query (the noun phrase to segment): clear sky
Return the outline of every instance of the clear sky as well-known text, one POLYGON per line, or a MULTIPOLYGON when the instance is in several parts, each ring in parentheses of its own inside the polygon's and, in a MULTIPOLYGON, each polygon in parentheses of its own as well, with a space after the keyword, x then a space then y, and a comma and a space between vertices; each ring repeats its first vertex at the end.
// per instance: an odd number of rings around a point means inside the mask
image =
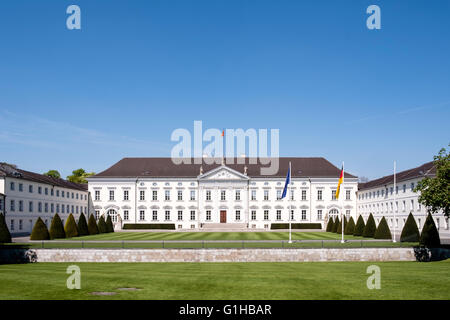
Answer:
POLYGON ((400 171, 432 160, 433 155, 450 142, 450 0, 373 1, 355 0, 330 1, 270 0, 165 0, 128 1, 72 0, 37 1, 6 0, 0 2, 0 160, 14 163, 23 169, 39 172, 57 168, 65 178, 72 170, 82 167, 88 171, 102 171, 124 157, 168 156, 175 143, 170 141, 172 130, 179 128, 193 129, 193 120, 202 120, 204 128, 280 129, 280 156, 323 156, 339 167, 344 160, 348 172, 373 179, 391 173, 394 158, 400 171), (368 30, 366 9, 371 3, 381 7, 381 30, 368 30), (81 7, 81 30, 68 30, 66 9, 72 3, 81 7))

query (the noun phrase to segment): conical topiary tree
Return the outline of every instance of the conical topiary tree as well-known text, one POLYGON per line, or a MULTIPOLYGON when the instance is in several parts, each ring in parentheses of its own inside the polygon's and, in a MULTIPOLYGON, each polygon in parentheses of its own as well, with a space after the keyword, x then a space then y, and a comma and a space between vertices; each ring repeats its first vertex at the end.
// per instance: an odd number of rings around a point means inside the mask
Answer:
POLYGON ((1 212, 0 215, 0 243, 10 243, 11 241, 11 235, 7 226, 5 218, 3 214, 1 212))
POLYGON ((50 238, 51 240, 56 239, 65 238, 65 233, 63 225, 61 220, 58 214, 56 213, 52 220, 49 232, 50 238))
POLYGON ((333 219, 331 216, 327 224, 326 232, 332 232, 334 225, 333 219))
POLYGON ((338 217, 336 217, 336 218, 333 225, 333 231, 331 232, 336 233, 337 233, 337 230, 340 223, 340 221, 338 217))
POLYGON ((114 232, 114 228, 112 222, 111 216, 108 213, 106 221, 107 231, 108 233, 112 233, 114 232))
POLYGON ((410 212, 401 233, 400 240, 402 242, 419 242, 420 237, 420 233, 413 215, 410 212))
POLYGON ((65 225, 64 230, 67 238, 77 237, 78 235, 77 225, 74 218, 72 214, 70 214, 67 219, 65 225))
POLYGON ((85 216, 84 215, 82 212, 79 217, 77 227, 79 236, 84 236, 89 235, 89 231, 85 216))
POLYGON ((388 225, 386 220, 384 216, 383 216, 378 226, 374 235, 374 238, 377 239, 392 239, 392 236, 388 225))
POLYGON ((364 231, 365 225, 364 220, 361 215, 360 215, 357 220, 357 221, 353 235, 356 236, 362 236, 364 231))
POLYGON ((95 218, 93 214, 91 214, 88 221, 88 225, 89 235, 94 235, 99 234, 98 226, 97 225, 95 218))
POLYGON ((108 232, 107 229, 106 223, 104 218, 103 215, 99 218, 98 225, 98 229, 99 233, 106 233, 108 232))
POLYGON ((354 217, 350 217, 349 222, 346 224, 344 232, 345 235, 353 235, 353 234, 355 230, 355 224, 353 218, 354 217))
POLYGON ((49 240, 50 238, 49 232, 46 225, 45 224, 39 216, 32 230, 31 237, 30 235, 30 240, 49 240))
POLYGON ((435 248, 440 246, 440 237, 437 229, 431 214, 429 212, 421 233, 419 244, 422 245, 432 248, 435 248))
MULTIPOLYGON (((339 224, 339 225, 336 232, 339 234, 342 234, 342 220, 339 224)), ((344 223, 344 228, 345 230, 345 226, 347 225, 347 220, 345 216, 344 217, 343 221, 344 223)))
POLYGON ((363 233, 363 237, 372 238, 374 237, 376 230, 376 224, 372 214, 370 214, 364 229, 363 233))

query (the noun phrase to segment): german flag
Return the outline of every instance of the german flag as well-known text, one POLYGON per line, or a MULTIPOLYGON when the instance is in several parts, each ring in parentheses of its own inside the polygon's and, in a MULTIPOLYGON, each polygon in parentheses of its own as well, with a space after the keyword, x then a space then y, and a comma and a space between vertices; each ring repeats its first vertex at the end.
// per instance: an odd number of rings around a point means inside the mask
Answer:
POLYGON ((343 165, 342 167, 339 180, 338 183, 337 189, 336 192, 336 199, 340 198, 339 197, 340 190, 340 186, 343 181, 344 170, 343 165))

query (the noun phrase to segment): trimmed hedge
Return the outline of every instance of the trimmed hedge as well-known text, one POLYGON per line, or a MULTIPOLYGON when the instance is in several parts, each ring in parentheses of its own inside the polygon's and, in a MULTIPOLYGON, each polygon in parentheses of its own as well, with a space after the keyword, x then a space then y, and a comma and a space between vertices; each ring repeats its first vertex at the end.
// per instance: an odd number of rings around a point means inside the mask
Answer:
POLYGON ((362 236, 365 228, 365 225, 364 220, 361 215, 360 215, 357 220, 357 221, 353 235, 356 236, 362 236))
POLYGON ((49 240, 50 238, 49 232, 46 225, 45 224, 39 216, 32 230, 31 237, 30 235, 30 240, 49 240))
POLYGON ((333 228, 332 232, 334 233, 338 233, 337 232, 340 222, 339 217, 335 217, 337 218, 334 221, 333 228))
POLYGON ((74 218, 72 214, 70 214, 67 219, 65 225, 64 230, 67 238, 77 237, 78 236, 78 232, 77 225, 74 218))
POLYGON ((111 216, 108 213, 106 221, 107 231, 108 233, 112 233, 114 232, 114 228, 112 222, 111 216))
POLYGON ((88 223, 88 227, 89 235, 92 235, 99 234, 99 232, 97 224, 95 218, 93 214, 92 213, 89 217, 88 223))
POLYGON ((85 214, 81 213, 79 218, 78 221, 77 227, 78 231, 78 235, 80 236, 84 236, 89 235, 89 231, 85 216, 83 215, 85 214))
POLYGON ((100 234, 104 233, 108 233, 107 226, 104 218, 103 215, 99 218, 98 225, 98 230, 100 234))
POLYGON ((417 225, 413 215, 410 212, 401 233, 400 240, 402 242, 419 242, 420 238, 420 233, 417 225))
MULTIPOLYGON (((342 234, 342 220, 339 224, 338 229, 337 227, 337 232, 338 234, 342 234)), ((344 229, 345 231, 345 226, 348 224, 347 221, 346 217, 344 215, 344 229)))
POLYGON ((136 229, 158 229, 175 230, 175 224, 169 223, 165 224, 124 224, 123 229, 133 230, 136 229))
POLYGON ((344 230, 344 234, 347 235, 353 235, 353 234, 355 230, 355 224, 353 218, 354 217, 350 217, 349 221, 346 225, 344 230))
POLYGON ((376 230, 376 224, 372 214, 370 214, 363 232, 363 237, 366 237, 373 238, 375 234, 376 230))
POLYGON ((63 225, 61 220, 58 214, 56 213, 51 222, 51 224, 49 232, 50 238, 51 240, 65 238, 65 233, 63 225))
POLYGON ((437 229, 433 219, 431 213, 428 213, 428 215, 424 224, 420 238, 419 244, 425 246, 433 248, 441 246, 440 245, 440 237, 437 229))
POLYGON ((11 241, 11 235, 7 226, 5 218, 3 214, 1 212, 0 215, 0 243, 10 243, 11 241))
POLYGON ((326 232, 332 232, 334 225, 333 218, 330 217, 329 222, 328 220, 327 225, 326 232))
MULTIPOLYGON (((321 223, 291 223, 291 229, 322 229, 322 227, 321 223)), ((272 222, 271 227, 272 230, 277 229, 289 229, 289 223, 273 223, 272 222)))
POLYGON ((387 222, 384 216, 383 216, 378 226, 374 235, 374 238, 377 239, 392 239, 392 236, 387 222))

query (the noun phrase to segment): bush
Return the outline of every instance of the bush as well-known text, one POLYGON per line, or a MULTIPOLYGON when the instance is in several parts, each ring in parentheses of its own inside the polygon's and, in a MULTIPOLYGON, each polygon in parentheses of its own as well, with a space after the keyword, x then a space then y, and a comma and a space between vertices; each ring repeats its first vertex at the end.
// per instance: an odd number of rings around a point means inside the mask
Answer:
POLYGON ((354 217, 350 217, 349 222, 346 224, 344 232, 345 235, 353 235, 353 234, 355 230, 355 224, 353 218, 354 217))
POLYGON ((11 241, 11 235, 7 226, 5 218, 3 214, 1 212, 0 215, 0 243, 10 243, 11 241))
POLYGON ((327 224, 326 232, 332 232, 334 225, 333 220, 334 219, 330 217, 330 218, 327 224))
POLYGON ((30 235, 30 240, 49 240, 50 238, 49 232, 46 225, 45 224, 39 216, 32 230, 31 237, 30 235))
POLYGON ((51 240, 56 239, 65 238, 65 233, 63 225, 61 220, 58 214, 56 213, 51 222, 51 224, 49 232, 50 238, 51 240))
POLYGON ((365 228, 365 225, 364 220, 361 215, 360 215, 357 221, 353 235, 356 236, 362 236, 365 228))
POLYGON ((114 232, 114 228, 112 222, 111 216, 108 213, 106 221, 107 232, 109 233, 113 233, 114 232))
POLYGON ((440 239, 439 234, 433 219, 431 213, 428 213, 428 215, 424 225, 422 231, 420 238, 419 244, 425 246, 432 248, 439 247, 440 245, 440 239))
POLYGON ((167 224, 124 224, 123 229, 133 230, 136 229, 160 229, 175 230, 175 224, 169 223, 165 223, 167 224))
POLYGON ((337 218, 334 221, 333 228, 332 232, 334 233, 338 233, 337 232, 340 222, 339 217, 335 217, 337 218))
POLYGON ((342 228, 343 226, 344 227, 344 231, 348 223, 346 218, 344 215, 344 221, 343 219, 344 225, 344 226, 342 224, 342 220, 339 226, 338 227, 337 232, 338 234, 342 234, 342 228))
POLYGON ((84 236, 89 235, 89 231, 87 223, 85 217, 83 213, 81 213, 79 218, 78 221, 77 227, 78 231, 78 235, 80 236, 84 236))
POLYGON ((99 218, 98 225, 98 230, 100 234, 104 233, 108 233, 107 226, 104 218, 103 215, 99 218))
POLYGON ((386 220, 384 216, 383 217, 378 226, 374 235, 374 238, 377 239, 392 239, 392 236, 388 225, 386 220))
MULTIPOLYGON (((322 225, 319 223, 291 223, 291 229, 322 229, 322 225)), ((289 223, 272 223, 271 225, 271 229, 289 229, 289 223)))
POLYGON ((400 240, 402 242, 419 242, 420 237, 420 233, 413 215, 410 212, 401 233, 400 240))
POLYGON ((363 233, 363 237, 373 238, 375 234, 376 230, 376 224, 372 214, 370 214, 364 229, 363 233))
POLYGON ((95 218, 93 214, 91 214, 88 221, 88 227, 89 235, 94 235, 99 234, 99 232, 97 224, 95 218))
POLYGON ((67 219, 65 225, 64 230, 67 238, 77 237, 78 236, 78 232, 77 225, 74 218, 72 214, 70 214, 67 219))

